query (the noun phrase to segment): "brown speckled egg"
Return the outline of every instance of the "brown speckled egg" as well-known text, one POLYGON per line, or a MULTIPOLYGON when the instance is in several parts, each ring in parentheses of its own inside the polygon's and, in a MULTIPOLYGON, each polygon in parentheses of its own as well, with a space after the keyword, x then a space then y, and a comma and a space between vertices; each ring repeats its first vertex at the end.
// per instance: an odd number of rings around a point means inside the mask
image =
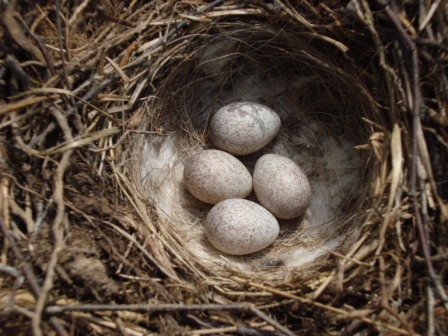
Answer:
POLYGON ((249 102, 235 102, 227 105, 218 110, 211 120, 210 129, 212 142, 219 148, 235 155, 244 155, 252 153, 266 146, 277 134, 281 125, 280 119, 276 112, 265 106, 257 103, 249 102))
POLYGON ((260 205, 248 200, 242 199, 229 199, 216 204, 210 211, 206 218, 205 231, 207 237, 213 246, 223 252, 234 255, 243 255, 253 253, 259 251, 273 243, 277 238, 279 234, 279 225, 275 217, 268 211, 260 205))
POLYGON ((303 214, 309 206, 311 199, 311 188, 307 177, 298 165, 288 158, 274 154, 266 154, 258 159, 254 168, 253 179, 254 190, 259 202, 275 216, 282 219, 289 219, 297 217, 303 214))
POLYGON ((252 178, 246 167, 235 157, 223 151, 217 150, 204 150, 193 155, 186 160, 183 174, 186 187, 195 197, 206 203, 215 204, 223 200, 231 198, 244 198, 249 195, 252 189, 252 178))

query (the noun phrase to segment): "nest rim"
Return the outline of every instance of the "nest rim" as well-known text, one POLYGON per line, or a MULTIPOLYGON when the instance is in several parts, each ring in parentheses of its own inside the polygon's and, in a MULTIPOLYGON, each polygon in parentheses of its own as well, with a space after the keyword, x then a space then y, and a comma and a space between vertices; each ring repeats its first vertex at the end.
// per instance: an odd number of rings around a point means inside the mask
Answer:
MULTIPOLYGON (((371 96, 367 94, 368 90, 359 83, 360 70, 354 74, 345 73, 338 67, 332 72, 329 65, 330 61, 327 56, 322 60, 316 59, 314 55, 310 55, 314 50, 308 51, 304 58, 298 60, 294 59, 298 55, 291 55, 295 47, 299 50, 305 45, 310 44, 309 40, 301 40, 303 36, 296 36, 282 29, 277 30, 267 23, 264 31, 262 23, 255 28, 250 25, 240 24, 237 30, 233 29, 229 32, 223 31, 219 25, 215 29, 221 32, 211 36, 191 37, 193 41, 189 43, 189 54, 185 57, 172 65, 172 69, 157 91, 151 98, 151 103, 144 103, 149 107, 145 113, 152 116, 140 116, 140 125, 149 125, 149 130, 157 132, 163 129, 170 136, 179 132, 185 134, 188 143, 193 147, 213 148, 206 136, 207 130, 206 123, 210 120, 210 116, 202 117, 202 123, 201 127, 190 126, 196 122, 191 122, 197 109, 193 105, 200 99, 195 93, 201 85, 201 81, 207 81, 211 77, 221 75, 213 74, 209 77, 201 72, 201 56, 207 46, 229 39, 245 45, 248 49, 252 49, 252 53, 247 58, 253 58, 253 50, 257 50, 260 45, 266 46, 272 41, 275 49, 280 50, 284 53, 276 56, 280 60, 283 55, 286 59, 285 63, 294 61, 298 64, 307 66, 313 61, 313 66, 323 73, 317 78, 334 77, 337 81, 342 77, 347 77, 347 81, 359 88, 358 94, 366 96, 364 103, 355 103, 342 99, 342 105, 350 105, 350 111, 356 111, 355 105, 359 110, 370 110, 363 117, 368 120, 373 116, 378 118, 372 122, 380 124, 385 122, 378 113, 378 105, 371 96), (180 99, 180 103, 174 102, 173 97, 178 97, 182 89, 188 98, 184 101, 180 99), (287 50, 284 44, 290 41, 294 38, 299 43, 288 47, 292 50, 287 50), (176 123, 170 125, 170 120, 176 120, 176 123), (181 120, 182 126, 178 126, 177 120, 181 120), (250 45, 255 40, 258 45, 250 45), (325 67, 318 67, 323 63, 325 67), (163 116, 164 111, 168 116, 163 116), (249 36, 255 36, 252 40, 249 36)), ((281 282, 286 274, 293 272, 304 273, 292 267, 276 267, 275 270, 271 269, 261 270, 257 272, 239 269, 232 266, 232 262, 224 262, 225 266, 218 267, 212 272, 217 272, 216 275, 223 276, 231 270, 235 274, 244 275, 246 271, 252 277, 257 273, 260 280, 267 276, 271 280, 276 279, 281 282)), ((198 256, 187 254, 188 246, 180 239, 183 235, 178 232, 173 236, 177 237, 177 250, 186 254, 184 259, 198 258, 198 256)), ((358 121, 365 133, 359 132, 359 126, 357 137, 360 144, 368 141, 367 131, 370 135, 371 129, 370 124, 362 121, 358 121)), ((380 172, 378 166, 362 177, 361 185, 370 186, 375 178, 374 174, 380 172)), ((344 228, 350 228, 349 222, 355 218, 358 211, 353 211, 340 220, 344 224, 339 228, 340 232, 344 228)), ((142 184, 140 180, 135 180, 134 184, 143 199, 147 197, 145 191, 141 189, 142 184)), ((368 161, 364 155, 363 174, 368 170, 368 165, 379 165, 376 160, 368 161)), ((321 122, 322 125, 337 129, 341 128, 337 121, 330 123, 321 122)), ((347 250, 353 242, 353 237, 345 244, 340 244, 339 248, 347 250)), ((353 206, 361 208, 366 204, 359 199, 353 206)), ((263 68, 263 63, 257 63, 255 67, 261 67, 268 77, 271 73, 263 68)), ((318 258, 316 263, 321 263, 329 256, 325 254, 318 258)), ((340 50, 330 43, 329 48, 339 54, 340 50)), ((305 270, 316 269, 310 262, 308 266, 303 266, 305 270)), ((344 126, 353 126, 353 122, 346 120, 344 126)), ((372 195, 374 191, 367 189, 362 193, 372 195)), ((136 150, 134 156, 141 157, 141 153, 136 150)), ((134 172, 137 165, 133 164, 134 176, 140 176, 134 172)), ((365 208, 364 219, 370 210, 365 208)), ((363 225, 358 218, 358 229, 363 225)), ((170 227, 169 220, 165 220, 169 223, 159 223, 170 227)), ((135 142, 141 144, 143 136, 135 142)), ((317 114, 318 108, 313 108, 313 112, 317 114)), ((322 55, 321 49, 315 52, 322 55)), ((345 117, 354 120, 354 116, 345 117)), ((272 71, 281 72, 277 68, 272 71)), ((354 91, 346 89, 350 94, 354 91)), ((324 110, 324 118, 328 118, 324 110)), ((234 102, 231 98, 227 103, 234 102)), ((206 264, 205 269, 211 265, 206 264)), ((223 260, 228 260, 226 255, 223 260)), ((314 78, 319 75, 313 74, 314 78)), ((264 51, 268 56, 268 60, 270 55, 264 51)), ((168 232, 175 230, 171 228, 168 232)), ((357 113, 362 116, 361 112, 357 113)), ((199 264, 203 263, 199 260, 199 264)))

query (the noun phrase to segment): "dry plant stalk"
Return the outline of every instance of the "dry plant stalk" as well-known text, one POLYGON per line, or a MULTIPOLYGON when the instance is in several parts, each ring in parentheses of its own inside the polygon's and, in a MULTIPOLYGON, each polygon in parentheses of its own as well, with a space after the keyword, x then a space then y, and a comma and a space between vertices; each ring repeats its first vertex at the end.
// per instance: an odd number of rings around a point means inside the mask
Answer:
MULTIPOLYGON (((448 269, 447 143, 448 78, 446 69, 448 45, 448 6, 444 1, 409 2, 353 0, 343 9, 332 2, 252 1, 129 1, 80 1, 77 6, 60 0, 45 5, 13 0, 1 3, 0 103, 0 325, 7 334, 68 335, 71 329, 87 334, 145 335, 150 334, 354 334, 358 333, 447 335, 448 305, 446 280, 448 269), (330 242, 332 237, 345 237, 345 242, 322 246, 323 255, 303 267, 286 267, 283 257, 268 258, 262 255, 239 264, 229 258, 220 266, 221 256, 206 262, 190 249, 189 241, 161 215, 160 201, 135 174, 143 157, 135 155, 148 138, 160 154, 165 139, 171 139, 179 162, 199 147, 210 146, 206 126, 212 112, 224 102, 245 99, 259 100, 284 112, 283 149, 290 156, 305 145, 303 135, 323 130, 327 136, 317 143, 321 157, 315 157, 308 174, 328 178, 332 173, 321 165, 341 143, 356 145, 360 156, 358 193, 343 198, 337 213, 337 226, 328 226, 321 239, 330 242), (205 57, 207 46, 223 42, 222 49, 205 57), (266 90, 255 98, 253 88, 258 85, 266 90), (248 86, 252 91, 236 91, 248 86)), ((296 246, 307 239, 312 250, 316 240, 292 229, 272 251, 296 246)), ((198 224, 206 210, 186 197, 166 205, 189 211, 198 224)))

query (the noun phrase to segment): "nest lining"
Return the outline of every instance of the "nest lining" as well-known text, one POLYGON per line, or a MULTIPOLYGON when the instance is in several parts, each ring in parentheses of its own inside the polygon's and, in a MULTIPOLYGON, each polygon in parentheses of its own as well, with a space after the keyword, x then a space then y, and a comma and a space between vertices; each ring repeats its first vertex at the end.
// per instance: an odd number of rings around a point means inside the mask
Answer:
POLYGON ((335 49, 333 45, 322 46, 322 41, 314 43, 309 36, 261 25, 255 29, 248 26, 221 32, 204 45, 200 46, 185 60, 179 63, 166 79, 142 120, 143 131, 163 131, 169 135, 137 136, 132 154, 137 160, 133 162, 134 183, 156 208, 159 217, 168 230, 181 239, 182 245, 202 263, 217 270, 232 266, 243 271, 280 272, 297 269, 304 266, 311 267, 332 251, 347 248, 356 238, 366 212, 365 198, 371 195, 369 180, 375 178, 369 174, 367 155, 354 149, 356 145, 365 143, 370 133, 361 117, 378 119, 375 105, 358 79, 359 73, 348 61, 345 65, 332 60, 342 55, 327 56, 324 51, 335 49), (204 219, 211 207, 196 200, 185 189, 182 176, 184 160, 195 152, 215 146, 209 141, 207 125, 213 113, 226 104, 237 101, 248 101, 262 103, 274 109, 281 116, 282 128, 277 137, 262 150, 239 158, 251 172, 258 157, 267 153, 276 153, 292 159, 303 168, 310 180, 313 194, 311 204, 306 214, 293 220, 281 221, 280 237, 270 248, 248 256, 234 256, 223 254, 210 245, 204 235, 204 219))

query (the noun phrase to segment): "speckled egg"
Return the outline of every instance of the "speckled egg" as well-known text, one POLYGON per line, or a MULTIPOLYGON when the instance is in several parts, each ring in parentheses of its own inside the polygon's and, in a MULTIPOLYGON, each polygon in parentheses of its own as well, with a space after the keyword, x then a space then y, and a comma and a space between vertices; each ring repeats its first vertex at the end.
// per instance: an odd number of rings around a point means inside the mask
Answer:
POLYGON ((223 151, 217 150, 204 150, 193 155, 186 160, 183 173, 185 184, 190 193, 200 200, 207 203, 214 204, 229 198, 245 198, 252 191, 252 179, 251 175, 245 166, 235 157, 223 151))
POLYGON ((307 177, 298 165, 288 158, 274 154, 266 154, 259 158, 255 165, 253 176, 253 183, 255 193, 259 202, 275 216, 282 219, 289 219, 297 217, 303 214, 309 206, 311 199, 311 188, 307 177))
POLYGON ((250 102, 235 102, 227 105, 219 109, 214 115, 211 120, 210 129, 211 139, 215 146, 232 154, 237 155, 244 155, 252 153, 266 146, 277 134, 280 128, 281 124, 280 118, 275 111, 261 104, 250 102))
POLYGON ((277 238, 279 234, 279 225, 275 217, 268 211, 258 204, 248 200, 242 199, 229 199, 216 204, 210 211, 206 218, 205 228, 206 236, 214 247, 223 252, 234 255, 243 255, 253 253, 259 251, 273 243, 277 238))

